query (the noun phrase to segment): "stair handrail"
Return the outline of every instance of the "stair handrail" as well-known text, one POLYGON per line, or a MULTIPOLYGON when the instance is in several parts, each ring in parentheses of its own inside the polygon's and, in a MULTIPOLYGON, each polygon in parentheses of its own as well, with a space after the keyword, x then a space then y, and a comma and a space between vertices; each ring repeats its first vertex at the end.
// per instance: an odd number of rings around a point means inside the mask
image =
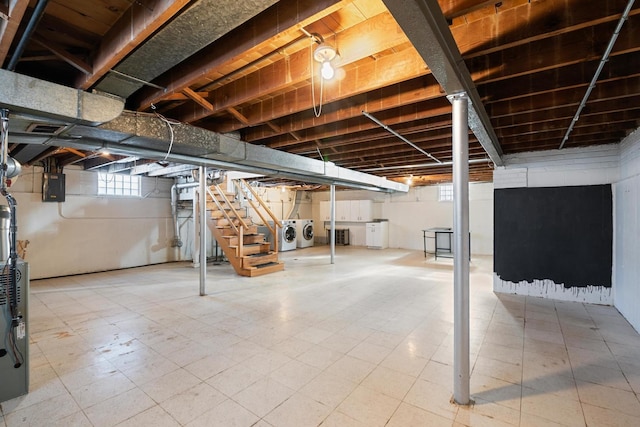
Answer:
POLYGON ((257 193, 245 180, 241 178, 240 180, 256 199, 259 203, 265 210, 279 228, 283 228, 283 224, 281 222, 271 210, 257 193))
POLYGON ((222 206, 221 204, 209 187, 205 187, 207 192, 218 208, 223 214, 225 218, 229 223, 234 230, 237 235, 239 232, 238 227, 234 224, 232 220, 226 211, 222 206))
MULTIPOLYGON (((273 228, 270 224, 267 218, 263 214, 258 207, 254 202, 248 195, 243 185, 238 185, 234 179, 233 181, 232 181, 234 185, 243 196, 244 196, 251 206, 261 219, 263 224, 265 225, 270 232, 272 236, 277 236, 276 227, 278 226, 282 227, 281 223, 278 225, 275 221, 273 228)), ((274 248, 274 252, 278 252, 278 239, 273 238, 274 248)), ((245 182, 244 186, 247 186, 245 182)))
POLYGON ((216 189, 218 193, 223 199, 240 223, 245 229, 248 228, 247 224, 244 220, 239 214, 232 204, 228 199, 218 184, 213 184, 216 189))

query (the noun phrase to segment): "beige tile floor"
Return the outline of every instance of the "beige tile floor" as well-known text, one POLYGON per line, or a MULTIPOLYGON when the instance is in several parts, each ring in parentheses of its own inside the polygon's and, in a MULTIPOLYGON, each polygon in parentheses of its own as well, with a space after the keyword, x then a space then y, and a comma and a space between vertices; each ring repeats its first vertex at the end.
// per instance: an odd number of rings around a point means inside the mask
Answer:
POLYGON ((236 277, 228 265, 208 267, 207 296, 198 297, 198 271, 187 262, 31 282, 31 393, 1 404, 0 426, 250 426, 269 427, 340 426, 640 426, 640 338, 615 308, 508 295, 495 295, 491 290, 491 257, 474 257, 471 270, 471 394, 476 404, 465 408, 452 404, 452 260, 425 260, 421 252, 337 247, 336 265, 329 265, 327 246, 285 253, 286 271, 257 279, 236 277))

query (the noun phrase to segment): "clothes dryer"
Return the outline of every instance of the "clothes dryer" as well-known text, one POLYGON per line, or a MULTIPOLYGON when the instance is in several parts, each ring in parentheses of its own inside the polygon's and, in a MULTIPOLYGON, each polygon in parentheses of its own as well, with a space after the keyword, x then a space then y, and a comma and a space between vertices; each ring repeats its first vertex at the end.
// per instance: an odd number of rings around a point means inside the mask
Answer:
POLYGON ((314 244, 314 227, 313 220, 309 219, 300 219, 296 221, 297 227, 297 247, 299 248, 312 247, 314 244))

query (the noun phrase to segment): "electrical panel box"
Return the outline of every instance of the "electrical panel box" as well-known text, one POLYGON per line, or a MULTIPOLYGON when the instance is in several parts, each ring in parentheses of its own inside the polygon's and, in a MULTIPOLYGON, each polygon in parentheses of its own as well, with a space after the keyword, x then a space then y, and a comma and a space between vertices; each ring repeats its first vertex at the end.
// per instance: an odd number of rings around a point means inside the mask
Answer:
POLYGON ((43 185, 42 198, 43 202, 65 202, 65 175, 57 173, 43 173, 43 185))
POLYGON ((29 379, 29 350, 28 346, 29 338, 28 305, 29 285, 28 264, 19 260, 16 264, 16 271, 17 283, 15 295, 16 305, 15 310, 11 310, 12 296, 11 276, 8 268, 1 269, 0 277, 0 377, 1 381, 0 392, 0 403, 28 393, 29 379), (17 319, 15 323, 11 318, 15 315, 17 319))

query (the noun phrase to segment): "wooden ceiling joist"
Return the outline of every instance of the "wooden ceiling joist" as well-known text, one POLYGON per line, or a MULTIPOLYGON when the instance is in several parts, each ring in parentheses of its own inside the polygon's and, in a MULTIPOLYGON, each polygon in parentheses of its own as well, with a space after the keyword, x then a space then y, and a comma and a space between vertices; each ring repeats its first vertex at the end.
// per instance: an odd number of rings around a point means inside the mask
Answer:
POLYGON ((29 0, 11 0, 8 5, 6 13, 5 12, 6 18, 0 24, 0 64, 4 63, 21 21, 29 4, 29 0))
POLYGON ((37 34, 33 34, 32 40, 39 44, 70 65, 88 75, 92 74, 92 66, 83 60, 67 52, 63 47, 52 41, 44 39, 37 34))
MULTIPOLYGON (((386 56, 376 61, 368 62, 352 70, 352 75, 331 85, 327 85, 324 90, 323 103, 331 103, 386 86, 398 83, 410 77, 417 77, 428 73, 427 67, 411 47, 396 54, 386 56)), ((249 106, 240 111, 248 118, 250 124, 262 123, 313 108, 313 100, 310 84, 305 86, 249 106)), ((223 126, 215 130, 223 132, 238 130, 240 126, 231 124, 231 126, 223 126)))
POLYGON ((215 109, 213 105, 202 96, 191 89, 187 87, 182 89, 182 93, 188 98, 195 102, 203 108, 208 111, 213 112, 215 109))
MULTIPOLYGON (((235 107, 280 91, 309 79, 311 74, 310 65, 318 65, 312 58, 312 43, 309 39, 303 48, 246 76, 229 83, 222 88, 212 91, 210 96, 218 110, 223 110, 229 107, 235 107)), ((371 56, 377 53, 398 46, 408 41, 389 13, 383 13, 348 29, 332 38, 332 43, 340 47, 340 56, 336 65, 342 67, 371 56), (381 32, 379 28, 385 28, 389 31, 381 32), (361 41, 367 39, 367 44, 361 41)), ((198 121, 210 115, 212 111, 205 109, 195 109, 185 106, 184 110, 172 114, 180 120, 188 123, 198 121)))
POLYGON ((132 2, 131 7, 109 31, 102 41, 93 61, 93 73, 81 76, 76 82, 76 87, 86 90, 92 86, 112 68, 152 34, 177 14, 191 0, 145 0, 132 2))
POLYGON ((446 105, 451 112, 450 103, 442 98, 441 88, 430 74, 425 76, 396 84, 388 87, 380 88, 357 97, 352 97, 349 103, 345 105, 336 104, 323 107, 323 112, 319 117, 315 117, 309 110, 288 116, 286 122, 280 125, 280 131, 273 132, 265 131, 263 127, 249 128, 245 134, 245 140, 250 142, 268 137, 272 138, 276 136, 292 132, 298 132, 318 126, 339 122, 362 116, 362 111, 373 113, 432 100, 427 107, 438 109, 446 105))
POLYGON ((284 44, 288 41, 298 38, 301 34, 300 29, 323 16, 326 16, 348 5, 353 0, 325 0, 309 2, 298 0, 282 0, 273 7, 268 9, 252 20, 226 35, 217 43, 212 44, 201 51, 197 57, 187 63, 178 65, 173 72, 158 79, 158 84, 166 88, 166 92, 148 88, 141 93, 136 102, 139 110, 146 110, 153 104, 157 104, 168 96, 205 79, 214 80, 225 75, 218 72, 226 65, 238 61, 245 61, 249 58, 264 56, 263 52, 273 44, 271 37, 278 35, 278 39, 284 44), (278 22, 278 29, 274 28, 273 22, 278 22))

